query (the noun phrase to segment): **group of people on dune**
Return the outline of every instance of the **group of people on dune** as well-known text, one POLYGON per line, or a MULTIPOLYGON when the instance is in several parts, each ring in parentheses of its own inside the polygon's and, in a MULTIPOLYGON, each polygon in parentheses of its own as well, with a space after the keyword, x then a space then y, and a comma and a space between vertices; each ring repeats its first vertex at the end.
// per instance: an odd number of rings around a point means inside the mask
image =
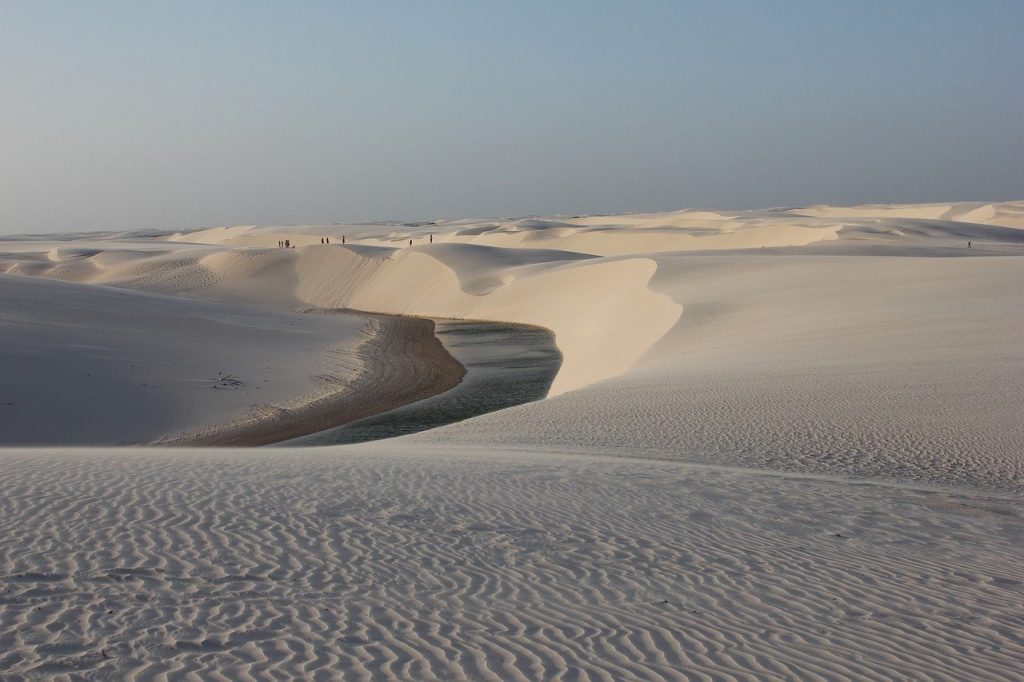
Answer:
MULTIPOLYGON (((295 248, 296 245, 292 243, 290 239, 283 240, 278 240, 277 244, 278 248, 295 248)), ((321 237, 319 242, 323 245, 330 244, 330 237, 321 237)), ((346 240, 345 236, 342 236, 342 244, 346 244, 346 240)))
MULTIPOLYGON (((287 239, 283 240, 278 240, 277 244, 278 248, 295 248, 296 245, 291 243, 291 240, 287 239)), ((329 235, 320 238, 321 245, 327 245, 331 244, 329 235)), ((341 238, 341 244, 346 244, 346 238, 343 234, 341 238)), ((429 234, 429 243, 433 244, 433 234, 429 234)), ((414 240, 410 239, 408 245, 412 246, 414 240)))

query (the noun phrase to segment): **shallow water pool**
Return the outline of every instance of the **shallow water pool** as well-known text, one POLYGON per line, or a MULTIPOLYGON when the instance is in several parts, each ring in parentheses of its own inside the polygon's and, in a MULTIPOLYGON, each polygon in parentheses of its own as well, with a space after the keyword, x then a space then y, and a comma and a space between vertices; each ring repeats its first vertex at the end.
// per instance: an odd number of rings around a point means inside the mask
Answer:
POLYGON ((276 445, 295 446, 350 444, 412 434, 545 397, 561 364, 561 355, 556 346, 554 336, 549 330, 534 326, 480 321, 436 320, 435 333, 447 350, 468 370, 461 383, 446 392, 396 409, 334 428, 293 439, 276 445))

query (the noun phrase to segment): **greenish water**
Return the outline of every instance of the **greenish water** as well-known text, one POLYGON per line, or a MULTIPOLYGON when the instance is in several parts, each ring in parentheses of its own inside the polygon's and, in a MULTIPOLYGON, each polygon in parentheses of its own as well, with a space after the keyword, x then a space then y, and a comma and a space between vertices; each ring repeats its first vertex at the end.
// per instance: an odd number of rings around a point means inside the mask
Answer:
POLYGON ((423 431, 545 397, 561 364, 561 357, 551 332, 539 327, 502 323, 445 320, 436 322, 435 333, 452 355, 466 367, 467 374, 459 385, 441 394, 394 410, 278 444, 299 446, 349 444, 389 438, 423 431))

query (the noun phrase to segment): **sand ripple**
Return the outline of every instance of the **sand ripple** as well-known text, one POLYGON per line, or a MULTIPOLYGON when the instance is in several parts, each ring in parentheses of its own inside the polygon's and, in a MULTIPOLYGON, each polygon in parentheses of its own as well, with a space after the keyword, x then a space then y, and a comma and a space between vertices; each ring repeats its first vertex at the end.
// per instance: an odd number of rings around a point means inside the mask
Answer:
POLYGON ((0 500, 0 674, 5 680, 41 676, 135 679, 330 679, 696 679, 1021 679, 1024 520, 1019 500, 657 462, 549 455, 461 455, 437 448, 410 455, 401 444, 377 444, 334 454, 316 451, 195 453, 139 451, 5 452, 0 500))

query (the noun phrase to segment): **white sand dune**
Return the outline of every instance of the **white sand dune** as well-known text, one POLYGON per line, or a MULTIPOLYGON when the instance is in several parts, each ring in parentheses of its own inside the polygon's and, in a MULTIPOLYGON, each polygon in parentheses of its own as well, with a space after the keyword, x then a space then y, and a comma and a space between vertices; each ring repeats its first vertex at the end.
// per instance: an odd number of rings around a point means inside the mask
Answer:
POLYGON ((679 323, 626 375, 536 404, 525 405, 419 435, 420 439, 441 442, 452 440, 508 446, 526 444, 703 462, 857 476, 891 476, 934 483, 967 484, 1024 492, 1024 314, 1024 269, 1019 258, 779 257, 755 255, 707 257, 685 254, 660 257, 651 288, 670 294, 685 310, 679 323))
MULTIPOLYGON (((314 358, 334 341, 359 355, 359 347, 333 316, 298 315, 296 309, 345 307, 376 313, 497 320, 547 326, 564 358, 549 398, 401 439, 341 448, 240 450, 2 450, 0 669, 4 675, 230 679, 345 677, 353 679, 1021 679, 1024 582, 1024 298, 1024 202, 898 206, 816 207, 604 216, 462 219, 428 223, 214 228, 163 238, 130 233, 0 241, 0 332, 9 348, 41 348, 67 362, 0 377, 0 391, 45 397, 102 385, 69 380, 104 348, 139 348, 130 338, 153 339, 152 364, 162 357, 183 376, 222 360, 216 343, 189 349, 180 319, 204 318, 194 338, 220 339, 242 355, 314 358), (42 314, 56 300, 73 312, 63 319, 42 314), (275 248, 286 237, 299 248, 275 248)), ((59 420, 63 432, 94 420, 110 433, 126 422, 117 403, 101 402, 59 420)), ((290 378, 302 384, 315 370, 296 364, 290 378)), ((128 385, 107 363, 103 382, 128 385)), ((221 408, 195 404, 184 421, 221 408)), ((138 420, 164 407, 139 402, 138 420)))
POLYGON ((233 306, 148 293, 38 279, 0 276, 0 368, 0 432, 4 444, 119 444, 147 442, 182 430, 196 430, 242 417, 263 409, 292 409, 331 392, 337 384, 351 380, 362 366, 356 349, 366 341, 367 319, 354 315, 313 316, 233 306))
POLYGON ((68 262, 60 261, 44 269, 25 255, 8 272, 61 278, 258 305, 345 308, 395 314, 499 320, 549 327, 557 334, 566 359, 552 392, 563 392, 622 373, 678 320, 682 309, 665 296, 652 292, 647 285, 657 266, 647 258, 600 260, 560 250, 512 250, 476 245, 442 245, 396 249, 370 248, 363 246, 317 245, 295 250, 245 248, 198 252, 192 248, 101 267, 92 258, 75 257, 73 278, 68 262), (574 301, 597 300, 601 305, 579 306, 574 301), (621 324, 624 315, 632 323, 627 328, 621 324), (26 272, 23 262, 35 267, 26 272))

